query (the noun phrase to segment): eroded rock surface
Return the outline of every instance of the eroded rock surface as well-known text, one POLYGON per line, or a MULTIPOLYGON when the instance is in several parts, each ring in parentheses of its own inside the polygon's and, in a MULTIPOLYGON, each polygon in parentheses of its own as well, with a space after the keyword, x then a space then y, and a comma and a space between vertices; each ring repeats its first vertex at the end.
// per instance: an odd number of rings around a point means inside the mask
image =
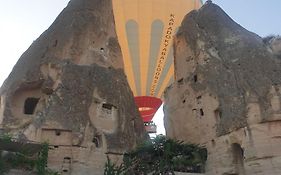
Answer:
POLYGON ((270 36, 266 37, 263 39, 264 43, 268 46, 269 51, 273 53, 277 58, 281 59, 281 36, 270 36))
POLYGON ((189 13, 184 19, 179 30, 174 39, 175 70, 176 80, 174 84, 166 89, 164 110, 166 131, 168 136, 174 138, 194 143, 205 145, 209 151, 206 174, 281 174, 281 169, 280 163, 281 159, 281 108, 280 104, 281 96, 281 61, 276 55, 278 45, 276 41, 269 47, 274 48, 270 51, 268 47, 258 35, 248 31, 236 23, 215 4, 207 3, 200 10, 189 13))
POLYGON ((68 5, 57 18, 53 24, 39 37, 21 57, 1 88, 1 100, 0 121, 2 130, 11 134, 18 139, 39 142, 46 141, 55 148, 50 150, 48 167, 59 172, 66 172, 70 174, 103 174, 103 170, 106 159, 106 154, 117 161, 125 151, 132 149, 135 145, 146 137, 142 121, 135 105, 132 93, 123 70, 123 61, 116 34, 111 0, 71 0, 68 5))

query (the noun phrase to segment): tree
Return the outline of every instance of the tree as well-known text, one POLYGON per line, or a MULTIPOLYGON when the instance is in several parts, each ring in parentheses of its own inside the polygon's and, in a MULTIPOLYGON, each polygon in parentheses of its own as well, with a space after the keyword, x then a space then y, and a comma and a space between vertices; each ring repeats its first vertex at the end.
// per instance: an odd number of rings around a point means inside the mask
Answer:
POLYGON ((174 171, 189 172, 202 172, 207 158, 207 151, 206 149, 193 144, 186 144, 182 141, 178 141, 167 138, 162 135, 158 135, 155 139, 149 140, 145 142, 140 145, 133 151, 124 155, 124 162, 126 169, 127 174, 131 174, 140 175, 145 174, 152 173, 153 175, 174 173, 174 171))

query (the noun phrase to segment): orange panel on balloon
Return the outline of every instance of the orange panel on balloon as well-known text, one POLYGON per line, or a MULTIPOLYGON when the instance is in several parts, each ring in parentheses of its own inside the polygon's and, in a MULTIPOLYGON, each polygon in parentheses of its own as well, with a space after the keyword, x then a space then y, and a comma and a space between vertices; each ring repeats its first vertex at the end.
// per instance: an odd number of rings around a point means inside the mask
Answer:
POLYGON ((173 51, 172 47, 173 37, 182 20, 186 14, 195 9, 198 9, 202 4, 200 0, 113 0, 113 5, 117 36, 120 44, 124 60, 124 68, 131 88, 135 96, 152 96, 160 98, 164 90, 174 79, 173 51))

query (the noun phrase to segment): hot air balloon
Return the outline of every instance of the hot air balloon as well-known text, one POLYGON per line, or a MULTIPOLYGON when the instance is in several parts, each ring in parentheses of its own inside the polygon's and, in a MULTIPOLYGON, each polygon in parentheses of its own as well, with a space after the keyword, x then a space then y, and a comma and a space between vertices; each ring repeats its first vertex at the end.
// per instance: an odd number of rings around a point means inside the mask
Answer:
POLYGON ((156 133, 156 127, 151 120, 162 103, 161 96, 165 88, 174 81, 173 50, 171 46, 173 41, 172 39, 184 16, 189 12, 200 7, 203 3, 199 0, 113 0, 113 8, 116 26, 116 30, 124 61, 124 67, 127 78, 135 97, 135 101, 144 122, 146 130, 151 133, 156 133))

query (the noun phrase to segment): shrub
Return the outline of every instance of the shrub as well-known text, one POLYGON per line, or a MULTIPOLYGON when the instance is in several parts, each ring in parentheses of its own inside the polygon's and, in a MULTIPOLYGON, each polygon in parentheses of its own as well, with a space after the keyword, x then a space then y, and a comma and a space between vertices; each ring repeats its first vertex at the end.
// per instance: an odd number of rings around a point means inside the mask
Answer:
POLYGON ((117 167, 108 160, 106 166, 105 171, 118 172, 117 174, 104 174, 107 175, 121 175, 126 174, 131 175, 136 174, 134 175, 148 174, 150 173, 154 175, 163 174, 174 174, 174 171, 187 172, 197 172, 195 173, 203 172, 204 170, 205 163, 207 159, 207 151, 206 149, 193 144, 186 144, 180 141, 169 139, 162 135, 158 135, 155 139, 149 140, 139 145, 135 150, 124 155, 124 165, 120 165, 123 167, 117 167), (118 169, 120 171, 115 171, 118 169))

